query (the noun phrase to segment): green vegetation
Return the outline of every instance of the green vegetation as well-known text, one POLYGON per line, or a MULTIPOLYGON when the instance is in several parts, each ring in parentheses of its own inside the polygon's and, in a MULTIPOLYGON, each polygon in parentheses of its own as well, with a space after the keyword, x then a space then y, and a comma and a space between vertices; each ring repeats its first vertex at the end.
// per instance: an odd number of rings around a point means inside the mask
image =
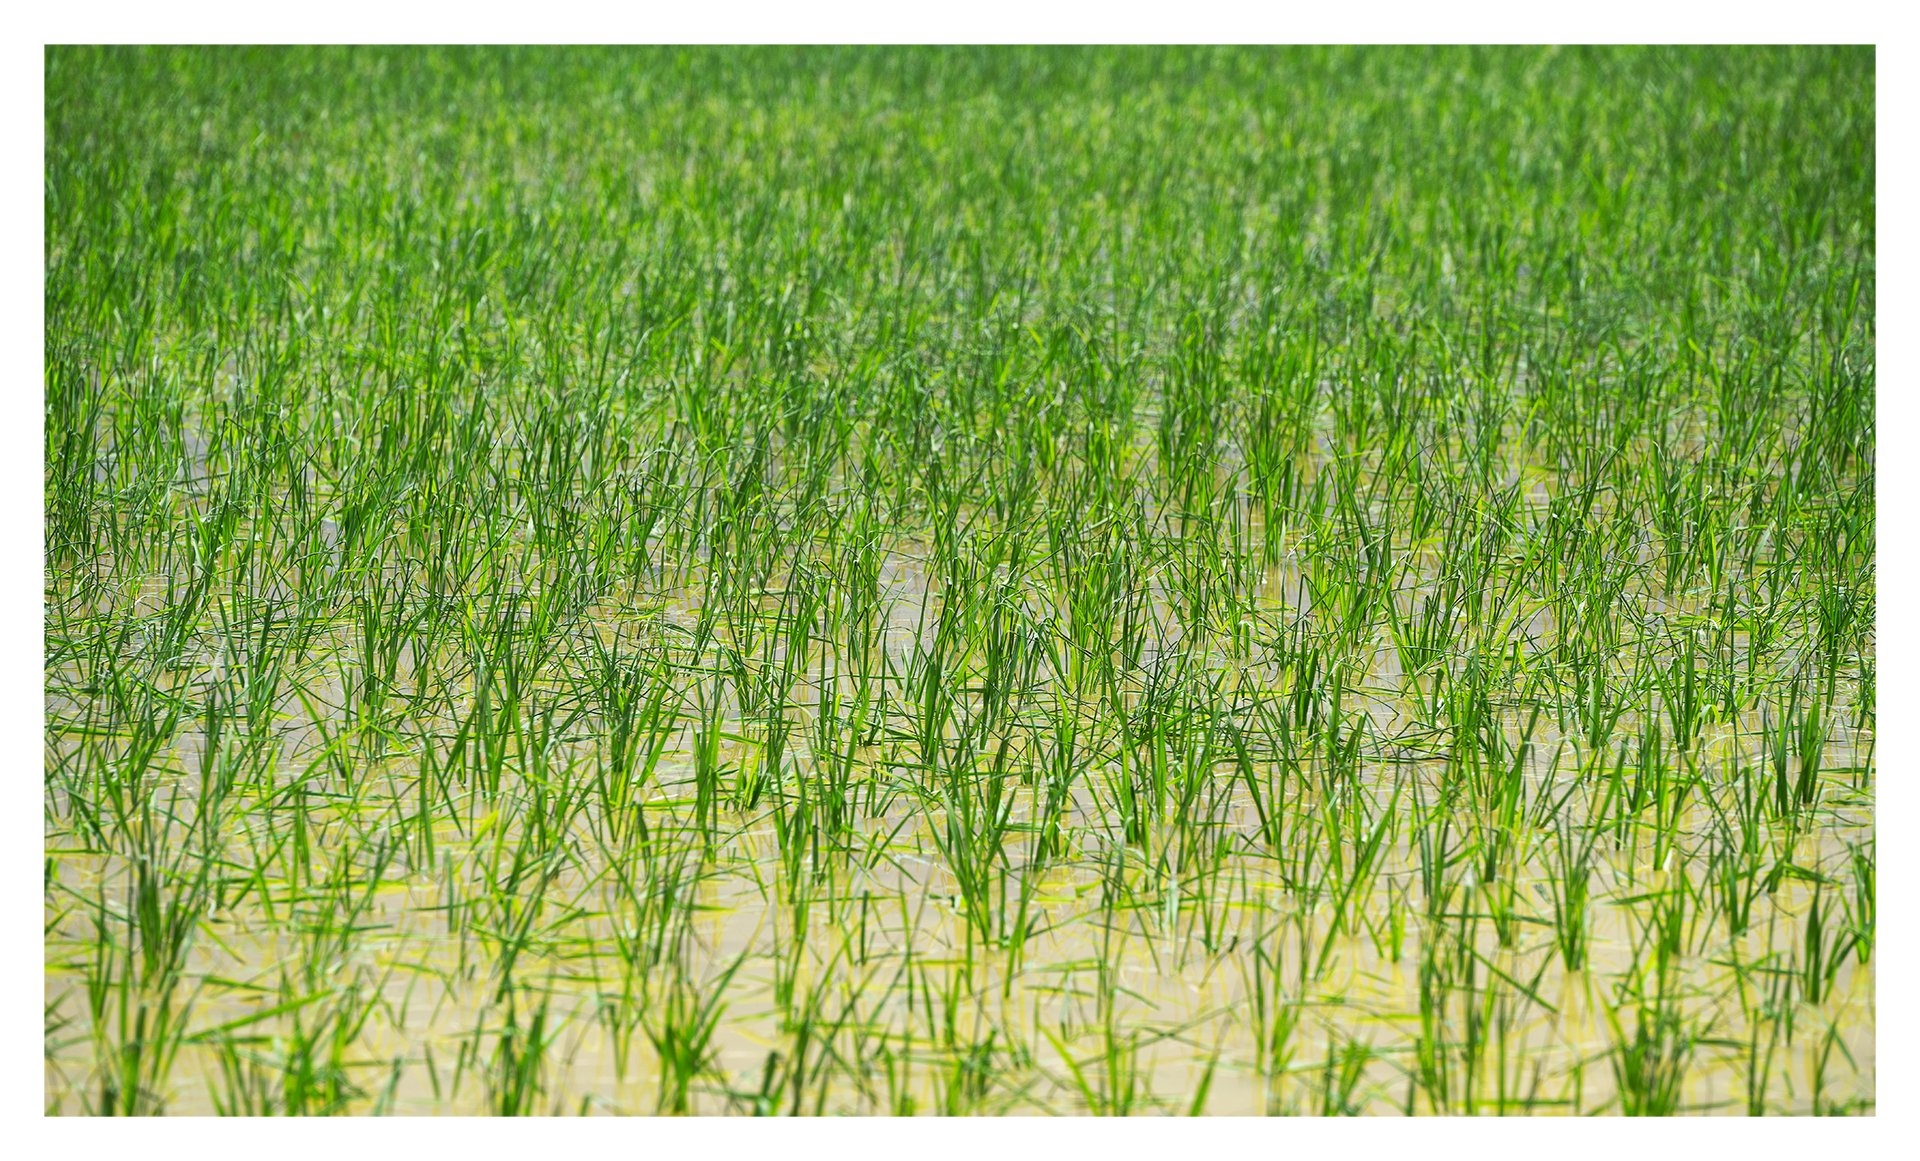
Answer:
POLYGON ((46 60, 45 1108, 62 1113, 1859 1113, 1874 1109, 1874 60, 1871 50, 50 50, 46 60))

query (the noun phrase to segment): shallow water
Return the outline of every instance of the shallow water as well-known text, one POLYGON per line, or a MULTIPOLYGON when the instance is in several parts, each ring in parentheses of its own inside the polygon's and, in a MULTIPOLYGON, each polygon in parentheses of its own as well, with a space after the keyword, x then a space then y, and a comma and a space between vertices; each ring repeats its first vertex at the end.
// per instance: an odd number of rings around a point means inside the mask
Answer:
MULTIPOLYGON (((1746 931, 1734 935, 1708 882, 1715 819, 1731 800, 1730 757, 1751 751, 1760 721, 1723 722, 1694 751, 1703 780, 1663 841, 1643 823, 1612 830, 1594 847, 1588 966, 1570 972, 1553 938, 1550 828, 1532 828, 1504 883, 1480 884, 1471 865, 1443 869, 1444 895, 1429 894, 1413 803, 1439 801, 1448 767, 1422 751, 1419 712, 1398 696, 1397 654, 1385 647, 1348 707, 1375 731, 1352 790, 1297 784, 1279 791, 1296 863, 1277 862, 1230 753, 1215 753, 1181 825, 1157 825, 1142 844, 1115 832, 1112 747, 1099 747, 1058 809, 1066 853, 1038 858, 1039 783, 1010 773, 1009 838, 990 870, 989 932, 979 930, 935 832, 945 818, 902 731, 855 746, 854 777, 864 805, 843 849, 784 868, 771 798, 723 815, 710 850, 695 829, 693 727, 676 731, 641 799, 648 839, 610 840, 599 806, 585 803, 539 838, 525 780, 500 793, 449 786, 427 845, 405 825, 422 779, 418 741, 338 767, 318 759, 338 730, 284 726, 266 776, 235 791, 219 831, 228 883, 198 920, 172 999, 194 1030, 168 1071, 167 1111, 211 1112, 248 1085, 284 1086, 291 1044, 356 1020, 332 1061, 340 1110, 430 1114, 500 1109, 503 1056, 542 1014, 530 1111, 651 1112, 663 1108, 659 1054, 647 1034, 672 988, 719 996, 708 1064, 688 1083, 688 1111, 961 1112, 1101 1111, 1571 1113, 1617 1111, 1618 1067, 1640 1011, 1665 1013, 1674 1034, 1656 1045, 1677 1063, 1680 1112, 1807 1112, 1873 1100, 1874 961, 1843 955, 1827 987, 1804 980, 1807 916, 1818 891, 1828 928, 1846 931, 1852 844, 1872 845, 1871 739, 1835 728, 1823 756, 1832 784, 1815 823, 1755 857, 1806 871, 1757 897, 1746 931), (1355 859, 1366 829, 1389 819, 1372 873, 1303 885, 1297 869, 1355 859), (288 841, 286 809, 264 787, 304 786, 305 862, 273 856, 288 841), (1680 908, 1670 967, 1657 967, 1658 916, 1680 908), (1006 939, 1009 918, 1025 913, 1029 934, 1006 939), (671 945, 657 956, 633 946, 650 935, 671 945)), ((48 830, 48 1107, 73 1111, 90 1067, 85 980, 98 917, 78 899, 129 909, 127 860, 91 853, 77 833, 48 830)), ((1578 741, 1540 723, 1525 751, 1527 797, 1569 820, 1604 812, 1605 764, 1583 766, 1578 741)), ((910 555, 890 554, 884 569, 886 650, 897 666, 926 645, 937 602, 910 555)), ((160 845, 189 848, 206 738, 190 728, 172 740, 156 785, 177 788, 182 808, 160 845)), ((590 726, 550 745, 539 761, 550 789, 585 781, 601 742, 590 726)), ((736 717, 716 753, 724 784, 753 768, 761 751, 736 717)), ((820 776, 823 764, 803 727, 788 744, 783 779, 820 776)), ((1012 731, 1009 773, 1044 764, 1039 737, 1012 731)), ((803 722, 822 712, 818 690, 802 681, 793 715, 803 722)), ((65 718, 80 704, 50 683, 49 717, 65 718)), ((49 759, 86 741, 55 734, 49 759)), ((1298 577, 1269 580, 1276 602, 1298 577)))

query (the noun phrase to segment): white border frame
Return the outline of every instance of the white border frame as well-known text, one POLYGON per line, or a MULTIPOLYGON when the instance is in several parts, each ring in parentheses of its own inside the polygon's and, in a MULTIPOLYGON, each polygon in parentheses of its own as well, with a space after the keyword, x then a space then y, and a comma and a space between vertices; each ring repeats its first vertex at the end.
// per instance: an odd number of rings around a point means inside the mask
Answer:
MULTIPOLYGON (((4 1047, 0 1107, 24 1121, 13 1156, 195 1156, 214 1150, 260 1150, 263 1157, 332 1158, 351 1148, 396 1155, 451 1147, 468 1157, 513 1156, 585 1147, 845 1158, 850 1150, 911 1150, 914 1161, 965 1158, 996 1148, 1063 1158, 1240 1149, 1259 1157, 1303 1148, 1484 1158, 1491 1149, 1616 1159, 1623 1148, 1673 1155, 1698 1151, 1758 1157, 1877 1156, 1914 1115, 1915 1072, 1911 1041, 1915 1004, 1900 984, 1913 960, 1913 861, 1902 838, 1917 793, 1900 776, 1879 779, 1876 819, 1893 821, 1895 841, 1884 848, 1876 977, 1890 964, 1893 986, 1877 990, 1877 1117, 1838 1122, 1680 1118, 1656 1125, 1603 1117, 1577 1128, 1556 1118, 1480 1124, 1459 1119, 1113 1121, 1078 1118, 930 1122, 877 1119, 768 1123, 734 1119, 516 1122, 445 1118, 319 1122, 295 1128, 270 1122, 175 1118, 135 1124, 43 1118, 42 1036, 24 994, 44 995, 42 959, 24 934, 42 907, 30 887, 41 861, 40 811, 23 800, 39 791, 44 709, 43 610, 44 44, 110 42, 826 43, 1713 42, 1877 44, 1877 205, 1890 189, 1904 194, 1878 222, 1877 297, 1886 317, 1902 319, 1914 305, 1913 132, 1916 57, 1889 4, 1610 2, 1561 11, 1534 2, 1267 4, 1190 0, 1174 5, 983 0, 950 9, 911 10, 901 3, 612 5, 556 0, 534 5, 338 1, 284 8, 230 2, 179 4, 86 3, 29 11, 4 51, 3 277, 4 364, 18 375, 0 420, 0 585, 0 716, 16 757, 3 843, 12 866, 4 881, 4 1047)), ((1896 582, 1879 608, 1880 703, 1895 705, 1920 692, 1920 613, 1896 582)), ((1920 405, 1903 387, 1912 379, 1914 339, 1899 327, 1878 342, 1879 438, 1896 449, 1908 445, 1920 405)), ((1893 534, 1880 538, 1880 576, 1915 576, 1905 516, 1920 509, 1920 457, 1879 464, 1877 517, 1895 516, 1893 534)), ((1877 752, 1882 769, 1904 772, 1920 747, 1896 715, 1877 752)))

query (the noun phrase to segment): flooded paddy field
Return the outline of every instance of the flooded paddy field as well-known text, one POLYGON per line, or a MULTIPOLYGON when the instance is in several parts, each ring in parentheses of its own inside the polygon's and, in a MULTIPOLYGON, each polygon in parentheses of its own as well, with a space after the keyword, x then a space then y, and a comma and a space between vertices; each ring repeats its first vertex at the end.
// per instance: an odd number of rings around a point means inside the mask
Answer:
POLYGON ((1862 1114, 1875 1108, 1875 658, 1873 57, 1870 50, 51 50, 47 62, 45 1110, 62 1114, 1862 1114))

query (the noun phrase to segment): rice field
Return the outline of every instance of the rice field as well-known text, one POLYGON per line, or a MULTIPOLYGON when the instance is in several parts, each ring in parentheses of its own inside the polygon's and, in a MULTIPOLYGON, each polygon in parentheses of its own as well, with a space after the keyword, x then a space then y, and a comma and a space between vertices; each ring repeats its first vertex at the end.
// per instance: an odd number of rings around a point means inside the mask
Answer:
POLYGON ((45 53, 44 1110, 50 1114, 1867 1115, 1875 1111, 1875 59, 1872 49, 71 49, 45 53))

